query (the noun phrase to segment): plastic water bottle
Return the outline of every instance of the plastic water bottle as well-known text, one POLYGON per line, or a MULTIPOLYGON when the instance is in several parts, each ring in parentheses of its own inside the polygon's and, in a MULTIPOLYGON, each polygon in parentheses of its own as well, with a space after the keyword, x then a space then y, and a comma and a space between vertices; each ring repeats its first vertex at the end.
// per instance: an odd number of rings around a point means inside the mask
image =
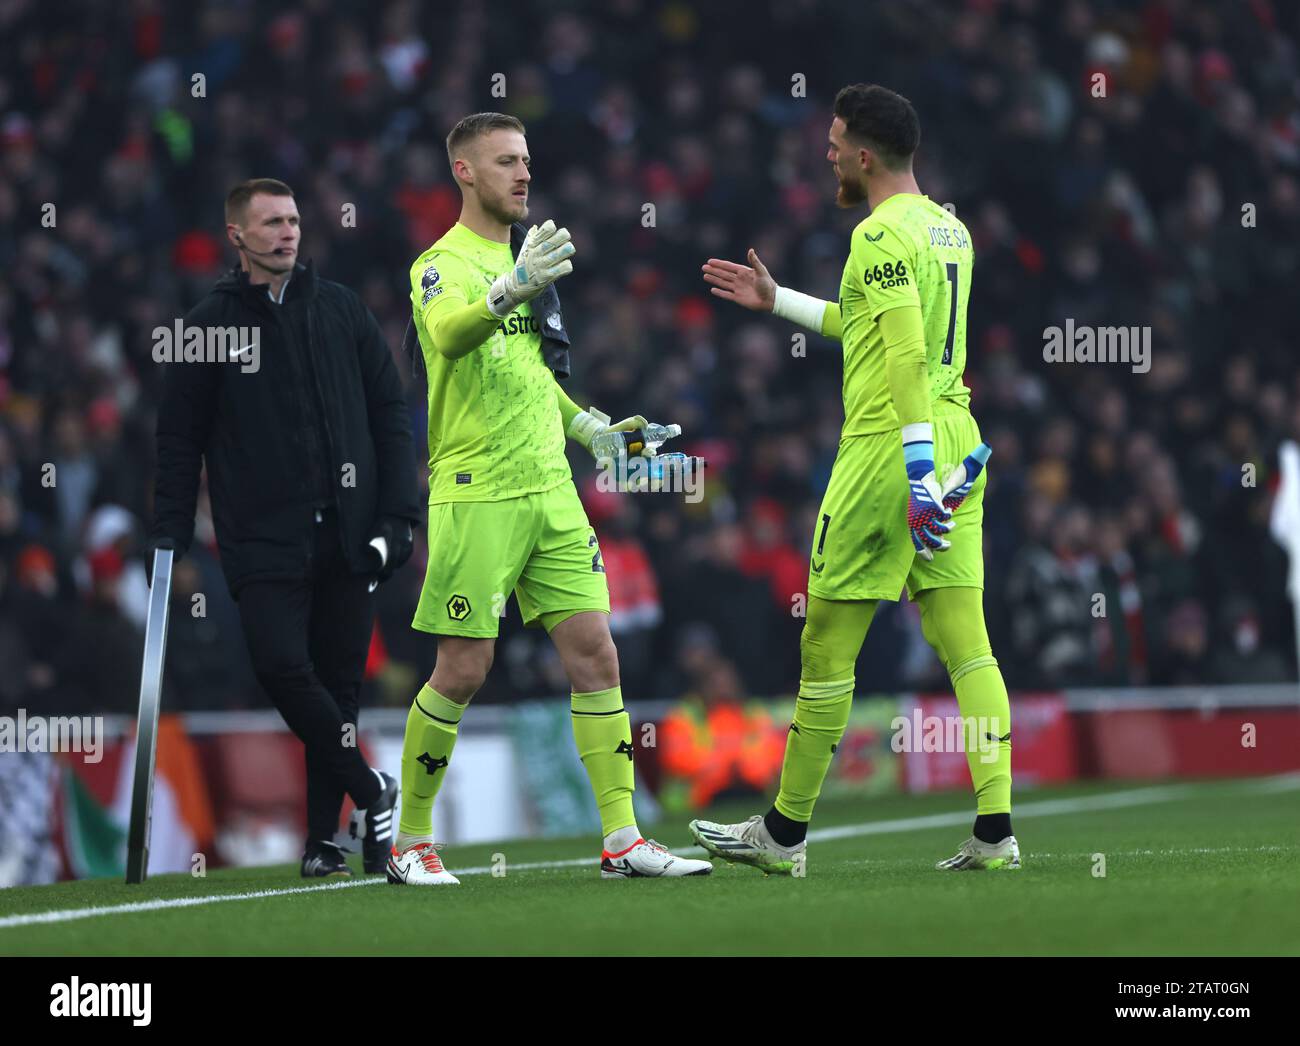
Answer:
POLYGON ((635 478, 629 477, 628 489, 635 491, 657 491, 665 489, 676 492, 689 487, 695 481, 693 477, 706 465, 705 459, 680 452, 672 452, 648 458, 635 478))
POLYGON ((677 424, 663 425, 649 422, 643 430, 627 432, 614 432, 602 433, 593 439, 591 449, 596 460, 614 460, 636 455, 653 456, 664 442, 681 434, 681 427, 677 424))
POLYGON ((687 473, 704 466, 704 459, 690 456, 681 452, 671 452, 666 454, 658 455, 650 459, 650 468, 649 477, 652 483, 661 483, 664 479, 666 474, 671 477, 675 472, 679 478, 684 478, 687 473))

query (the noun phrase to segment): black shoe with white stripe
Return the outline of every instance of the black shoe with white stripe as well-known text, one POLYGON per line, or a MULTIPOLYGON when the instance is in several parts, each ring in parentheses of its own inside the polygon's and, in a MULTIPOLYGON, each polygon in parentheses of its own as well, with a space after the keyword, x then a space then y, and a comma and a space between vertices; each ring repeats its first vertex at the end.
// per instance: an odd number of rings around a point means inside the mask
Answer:
POLYGON ((379 797, 366 810, 354 810, 350 818, 349 833, 352 839, 360 840, 363 860, 363 867, 366 874, 385 873, 392 841, 392 818, 400 790, 397 780, 383 771, 374 770, 385 786, 379 797))
POLYGON ((301 863, 300 873, 303 878, 332 877, 346 878, 352 875, 351 869, 346 862, 345 855, 341 848, 332 842, 318 841, 310 841, 307 845, 301 863))

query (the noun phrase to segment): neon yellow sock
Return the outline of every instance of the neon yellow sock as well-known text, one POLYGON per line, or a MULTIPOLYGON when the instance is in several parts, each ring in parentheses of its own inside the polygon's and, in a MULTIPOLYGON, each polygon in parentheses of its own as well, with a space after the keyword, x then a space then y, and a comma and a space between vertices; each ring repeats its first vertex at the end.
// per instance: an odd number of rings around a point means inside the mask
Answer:
POLYGON ((600 815, 603 835, 607 836, 619 829, 636 824, 632 796, 634 785, 633 753, 630 720, 623 707, 621 688, 617 686, 597 692, 571 693, 571 717, 577 750, 589 777, 600 815))
POLYGON ((811 596, 808 603, 808 615, 801 637, 801 680, 793 720, 787 739, 778 796, 774 805, 779 813, 796 821, 809 822, 833 755, 848 724, 854 689, 854 667, 878 601, 833 601, 811 596))
POLYGON ((995 658, 990 654, 969 659, 952 670, 951 674, 960 712, 966 723, 966 754, 977 801, 977 814, 1011 813, 1011 731, 1008 693, 995 658))
POLYGON ((967 760, 977 801, 977 814, 1011 813, 1011 718, 1007 690, 989 643, 983 614, 982 591, 974 588, 940 588, 918 593, 917 601, 921 608, 923 631, 947 666, 965 726, 967 760))
POLYGON ((421 836, 432 834, 432 808, 446 772, 457 737, 458 728, 465 706, 454 702, 425 685, 415 699, 408 714, 403 746, 399 834, 421 836))
POLYGON ((847 680, 819 683, 801 682, 794 718, 787 739, 778 795, 774 805, 781 814, 796 821, 809 822, 833 755, 846 728, 852 703, 854 681, 851 675, 847 680))

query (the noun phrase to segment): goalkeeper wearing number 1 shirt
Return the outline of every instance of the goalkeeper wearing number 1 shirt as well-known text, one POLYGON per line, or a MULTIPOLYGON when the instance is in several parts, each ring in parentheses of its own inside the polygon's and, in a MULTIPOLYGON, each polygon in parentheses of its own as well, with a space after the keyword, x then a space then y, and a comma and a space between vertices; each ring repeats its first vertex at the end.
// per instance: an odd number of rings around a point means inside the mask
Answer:
MULTIPOLYGON (((458 222, 411 265, 413 322, 426 365, 430 480, 428 569, 412 626, 438 636, 437 665, 409 711, 403 749, 399 832, 388 864, 388 881, 405 885, 454 885, 458 880, 444 867, 432 833, 432 807, 451 763, 462 713, 489 670, 505 601, 513 589, 526 625, 547 629, 572 686, 572 725, 577 749, 594 791, 603 829, 602 879, 708 875, 711 863, 677 857, 638 832, 632 801, 634 748, 608 623, 609 595, 597 540, 580 503, 565 455, 566 434, 589 450, 601 434, 644 429, 640 415, 612 425, 605 415, 580 409, 562 390, 551 367, 554 335, 564 330, 553 282, 572 271, 574 247, 567 231, 548 221, 523 233, 531 176, 524 127, 515 117, 483 112, 462 119, 447 138, 448 157, 464 201, 458 222), (521 240, 517 255, 512 252, 512 232, 521 240)), ((538 752, 538 758, 561 758, 559 753, 538 752)))
POLYGON ((845 423, 812 541, 807 617, 801 638, 801 679, 777 797, 770 812, 736 825, 692 821, 694 838, 712 855, 775 872, 794 871, 804 860, 807 826, 832 757, 848 723, 857 657, 879 601, 896 599, 904 585, 920 609, 923 634, 947 668, 964 722, 965 749, 978 805, 973 834, 940 870, 1016 869, 1021 862, 1011 823, 1010 727, 1007 691, 989 642, 983 616, 982 506, 988 449, 969 410, 969 389, 961 382, 966 356, 966 319, 973 255, 969 232, 955 216, 920 193, 911 166, 921 133, 915 111, 905 98, 876 84, 842 88, 836 99, 827 155, 839 182, 837 203, 845 208, 866 202, 871 212, 854 230, 837 303, 824 302, 776 285, 752 249, 746 266, 711 258, 702 270, 715 295, 754 310, 772 312, 843 342, 845 423))

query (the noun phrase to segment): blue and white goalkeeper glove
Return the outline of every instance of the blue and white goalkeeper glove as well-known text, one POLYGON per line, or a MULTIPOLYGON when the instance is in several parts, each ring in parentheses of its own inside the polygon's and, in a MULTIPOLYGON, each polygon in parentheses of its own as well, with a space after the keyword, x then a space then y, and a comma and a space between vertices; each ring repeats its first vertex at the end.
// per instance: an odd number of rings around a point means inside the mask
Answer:
POLYGON ((940 488, 934 489, 933 444, 925 438, 928 434, 919 429, 907 434, 912 437, 904 443, 905 460, 908 466, 911 489, 909 500, 909 524, 915 549, 922 558, 932 562, 934 551, 946 551, 951 545, 942 535, 950 533, 955 525, 949 520, 969 494, 991 455, 992 447, 983 441, 946 478, 940 488), (936 500, 943 511, 935 511, 936 500))
POLYGON ((504 319, 520 305, 534 298, 558 278, 571 272, 573 267, 570 259, 575 252, 569 231, 563 228, 557 230, 552 220, 547 220, 542 226, 530 228, 513 267, 494 281, 487 295, 487 305, 490 312, 499 319, 504 319))
POLYGON ((963 462, 945 479, 942 489, 944 496, 942 504, 954 514, 970 492, 991 455, 992 449, 988 442, 983 442, 968 455, 963 462))
POLYGON ((944 536, 952 530, 950 519, 953 512, 944 505, 943 493, 935 474, 932 426, 928 423, 916 423, 902 427, 904 459, 909 480, 908 526, 915 550, 924 559, 933 560, 933 551, 946 551, 951 546, 944 536))

